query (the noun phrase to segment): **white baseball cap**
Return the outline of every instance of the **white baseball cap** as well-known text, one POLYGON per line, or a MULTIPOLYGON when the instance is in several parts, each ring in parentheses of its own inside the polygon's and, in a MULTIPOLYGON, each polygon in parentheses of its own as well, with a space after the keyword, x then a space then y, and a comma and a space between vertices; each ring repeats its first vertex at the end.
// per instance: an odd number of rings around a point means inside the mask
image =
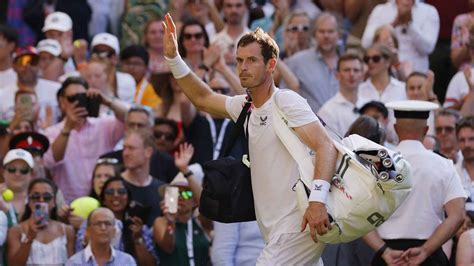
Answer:
POLYGON ((71 30, 73 25, 72 18, 71 20, 70 16, 65 13, 61 12, 53 12, 46 17, 45 21, 44 26, 41 31, 45 32, 51 30, 56 30, 61 32, 65 32, 71 30))
POLYGON ((62 52, 62 48, 59 42, 53 39, 46 39, 41 41, 40 41, 37 46, 38 53, 39 52, 46 52, 51 54, 56 57, 58 57, 62 52))
POLYGON ((116 55, 119 55, 120 51, 119 41, 118 41, 117 37, 111 34, 107 33, 99 33, 94 36, 91 43, 91 49, 98 45, 104 45, 109 47, 115 50, 116 55))
POLYGON ((23 149, 13 149, 9 151, 8 152, 4 158, 3 162, 3 166, 15 160, 22 160, 27 163, 30 168, 34 168, 34 160, 32 154, 27 151, 23 149))

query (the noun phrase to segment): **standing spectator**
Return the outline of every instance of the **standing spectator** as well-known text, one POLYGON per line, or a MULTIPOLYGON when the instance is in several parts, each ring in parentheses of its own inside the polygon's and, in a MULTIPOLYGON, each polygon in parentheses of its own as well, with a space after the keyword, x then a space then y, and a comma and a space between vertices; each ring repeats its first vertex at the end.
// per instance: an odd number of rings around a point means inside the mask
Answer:
POLYGON ((447 109, 442 109, 435 113, 435 129, 436 137, 440 143, 440 153, 447 158, 452 160, 455 163, 462 160, 462 154, 459 148, 456 137, 456 125, 462 118, 458 111, 447 109))
POLYGON ((359 116, 358 110, 366 100, 358 98, 358 89, 363 77, 362 67, 363 67, 362 59, 357 54, 345 54, 340 57, 338 61, 336 77, 339 82, 339 92, 325 103, 318 112, 318 116, 333 129, 334 129, 339 136, 343 136, 347 131, 350 126, 359 116))
POLYGON ((474 37, 474 33, 470 33, 474 30, 473 26, 474 18, 474 2, 469 0, 462 0, 462 4, 460 3, 453 5, 450 2, 450 8, 447 8, 447 10, 452 10, 461 7, 466 8, 466 2, 467 4, 467 10, 463 10, 464 12, 469 11, 469 12, 462 14, 457 15, 454 19, 454 21, 452 24, 451 41, 451 45, 450 58, 454 67, 461 70, 463 65, 469 65, 473 59, 470 55, 470 39, 474 37))
POLYGON ((155 138, 156 146, 157 150, 165 152, 172 154, 176 148, 175 141, 177 139, 179 131, 176 121, 170 119, 162 118, 156 118, 153 130, 153 133, 155 138))
POLYGON ((311 44, 311 21, 309 17, 306 12, 302 11, 294 11, 289 14, 285 19, 284 24, 283 23, 284 29, 282 34, 283 40, 282 51, 280 54, 280 58, 284 59, 293 55, 300 51, 310 48, 311 44))
POLYGON ((214 0, 205 0, 201 1, 186 1, 186 7, 188 12, 190 16, 197 20, 203 25, 204 25, 207 33, 211 38, 218 32, 222 30, 225 24, 223 20, 220 15, 219 11, 216 6, 214 0))
POLYGON ((123 118, 127 108, 122 102, 116 99, 112 99, 91 89, 88 91, 88 85, 82 78, 74 77, 70 77, 64 82, 58 94, 58 101, 65 113, 65 118, 59 123, 45 130, 45 134, 48 138, 51 144, 51 148, 47 151, 44 157, 45 165, 50 168, 53 174, 53 179, 64 193, 65 198, 68 203, 77 197, 86 196, 89 192, 91 188, 91 177, 93 168, 97 159, 102 154, 113 149, 116 144, 121 138, 123 134, 123 118), (95 118, 91 117, 87 117, 88 113, 85 107, 80 106, 77 98, 81 94, 86 94, 86 97, 100 97, 101 103, 106 105, 114 110, 115 116, 110 116, 95 118))
POLYGON ((202 24, 196 20, 187 20, 183 22, 178 39, 178 45, 180 52, 187 63, 190 67, 192 69, 195 71, 202 67, 204 58, 204 51, 209 45, 209 38, 207 32, 202 24))
POLYGON ((69 259, 65 264, 69 266, 82 265, 104 265, 117 266, 126 265, 133 266, 137 265, 133 257, 112 247, 112 241, 116 234, 115 224, 116 220, 112 211, 106 208, 97 208, 88 215, 86 233, 89 239, 89 243, 86 248, 77 253, 69 259))
POLYGON ((40 72, 39 76, 44 79, 58 82, 60 78, 64 73, 64 67, 56 67, 59 66, 63 66, 64 62, 60 57, 62 51, 61 44, 57 40, 51 39, 44 39, 38 43, 37 48, 39 55, 39 64, 40 72))
POLYGON ((15 84, 17 79, 17 75, 12 67, 13 63, 13 53, 16 47, 17 40, 18 38, 17 34, 13 29, 9 27, 4 25, 0 25, 0 78, 2 82, 0 85, 0 92, 4 88, 15 84))
MULTIPOLYGON (((314 30, 317 47, 304 50, 297 53, 287 59, 288 66, 297 77, 300 82, 300 94, 307 99, 310 106, 314 112, 317 112, 324 103, 330 98, 336 94, 338 86, 337 80, 335 76, 336 72, 338 57, 338 49, 337 44, 339 39, 338 28, 338 24, 336 19, 331 13, 322 13, 316 20, 314 24, 315 28, 314 30)), ((281 87, 286 88, 285 83, 281 87)))
POLYGON ((152 156, 155 144, 153 136, 149 130, 141 129, 143 130, 135 130, 127 131, 125 137, 123 155, 125 171, 122 173, 125 183, 131 194, 131 200, 137 201, 146 208, 149 208, 149 212, 148 219, 144 223, 150 227, 153 225, 153 221, 161 214, 160 202, 161 198, 157 192, 160 186, 165 183, 150 175, 150 160, 152 156))
POLYGON ((52 265, 63 264, 67 261, 68 257, 72 256, 74 251, 74 241, 75 237, 73 228, 58 221, 56 201, 57 188, 51 180, 47 179, 35 179, 29 184, 28 191, 28 199, 22 219, 20 224, 10 229, 8 235, 8 265, 15 265, 38 264, 43 265, 47 264, 52 265), (46 213, 40 214, 37 207, 39 203, 47 205, 46 213))
POLYGON ((373 41, 375 31, 380 25, 391 24, 395 29, 397 38, 400 44, 399 54, 401 61, 410 60, 413 62, 413 67, 415 71, 427 72, 429 65, 428 56, 434 49, 438 37, 440 24, 438 13, 434 7, 417 0, 390 0, 388 3, 382 4, 376 6, 370 15, 362 40, 362 45, 366 48, 370 47, 373 41))
POLYGON ((464 216, 464 202, 466 197, 460 179, 455 170, 452 162, 424 148, 422 141, 427 131, 426 121, 430 111, 437 108, 436 104, 426 102, 413 105, 409 102, 395 102, 387 106, 395 110, 396 123, 395 127, 400 140, 396 150, 400 152, 412 167, 412 191, 396 211, 379 227, 364 237, 368 243, 376 252, 371 265, 390 265, 402 262, 417 265, 449 265, 449 261, 441 247, 446 241, 453 237, 457 230, 462 224, 464 216), (415 218, 416 222, 407 227, 407 221, 411 221, 415 218))
POLYGON ((147 106, 151 108, 155 108, 162 102, 160 97, 157 94, 153 86, 149 83, 147 75, 148 73, 149 55, 147 51, 143 46, 137 45, 131 45, 133 46, 126 47, 121 53, 120 57, 122 69, 124 72, 130 74, 134 78, 137 85, 135 91, 133 102, 142 105, 147 106))
POLYGON ((34 31, 30 28, 24 20, 23 15, 24 7, 25 9, 28 0, 7 0, 2 2, 6 3, 7 7, 6 18, 6 24, 11 26, 17 32, 18 36, 18 46, 24 46, 33 45, 36 41, 36 35, 34 31))
POLYGON ((163 54, 163 29, 161 24, 162 20, 161 18, 155 18, 150 20, 149 20, 144 29, 143 43, 149 54, 149 63, 148 67, 152 75, 170 71, 164 59, 163 54))
POLYGON ((469 198, 473 201, 474 197, 474 117, 470 116, 462 119, 456 124, 456 132, 457 140, 458 144, 463 156, 462 160, 460 159, 456 164, 456 169, 463 183, 464 188, 469 198))
POLYGON ((110 85, 117 97, 126 102, 129 103, 133 102, 134 90, 136 86, 135 80, 133 78, 130 74, 116 71, 116 67, 119 62, 119 58, 120 48, 118 38, 108 33, 100 33, 95 35, 91 43, 91 52, 93 55, 95 54, 102 59, 109 60, 112 67, 111 74, 109 78, 110 85))

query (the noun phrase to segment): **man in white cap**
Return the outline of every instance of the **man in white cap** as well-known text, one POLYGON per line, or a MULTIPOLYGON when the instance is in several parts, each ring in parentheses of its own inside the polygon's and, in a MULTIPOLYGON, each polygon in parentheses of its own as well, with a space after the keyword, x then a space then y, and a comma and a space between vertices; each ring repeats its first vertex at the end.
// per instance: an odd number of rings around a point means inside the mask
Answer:
POLYGON ((72 59, 73 52, 74 48, 73 43, 73 34, 72 30, 73 24, 72 20, 68 14, 61 12, 53 12, 46 17, 45 21, 44 26, 42 30, 46 37, 46 38, 51 39, 57 40, 61 45, 62 50, 59 58, 63 60, 65 64, 64 69, 66 73, 74 71, 76 68, 72 59))
POLYGON ((401 142, 396 148, 412 166, 413 186, 412 191, 392 216, 374 231, 364 237, 367 243, 377 252, 372 261, 372 265, 400 264, 433 265, 449 265, 449 260, 441 249, 442 245, 452 237, 463 222, 464 212, 464 203, 466 195, 458 175, 451 160, 446 159, 425 148, 422 143, 428 129, 427 120, 430 111, 438 108, 438 104, 422 101, 398 101, 385 104, 388 108, 393 109, 396 118, 395 129, 401 142))
POLYGON ((52 39, 44 39, 37 44, 37 49, 39 53, 39 61, 38 65, 40 70, 40 77, 47 80, 58 81, 60 76, 64 74, 64 66, 65 62, 60 58, 62 52, 62 48, 60 43, 56 40, 52 39))
MULTIPOLYGON (((96 56, 106 60, 110 60, 111 64, 116 67, 118 63, 120 50, 119 42, 116 36, 108 33, 99 33, 93 37, 91 44, 91 50, 92 56, 96 56)), ((135 93, 136 83, 134 79, 130 74, 118 71, 116 71, 116 75, 114 77, 116 82, 112 82, 116 86, 118 97, 125 102, 132 103, 135 93)))

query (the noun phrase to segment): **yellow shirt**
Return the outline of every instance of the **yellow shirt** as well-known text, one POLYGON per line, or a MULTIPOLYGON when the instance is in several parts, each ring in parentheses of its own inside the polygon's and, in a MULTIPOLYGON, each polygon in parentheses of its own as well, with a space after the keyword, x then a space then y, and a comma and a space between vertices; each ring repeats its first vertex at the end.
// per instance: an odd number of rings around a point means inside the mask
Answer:
POLYGON ((144 78, 137 84, 136 89, 136 90, 133 102, 139 104, 153 108, 162 103, 162 99, 157 95, 152 85, 144 78))

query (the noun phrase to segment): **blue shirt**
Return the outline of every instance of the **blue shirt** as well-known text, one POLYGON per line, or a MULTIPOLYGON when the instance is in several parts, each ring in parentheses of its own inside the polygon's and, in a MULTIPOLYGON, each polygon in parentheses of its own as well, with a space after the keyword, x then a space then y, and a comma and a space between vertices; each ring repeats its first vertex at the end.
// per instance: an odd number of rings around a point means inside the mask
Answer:
MULTIPOLYGON (((95 259, 91 249, 91 245, 88 245, 86 248, 72 256, 66 263, 67 266, 74 266, 79 265, 94 266, 98 265, 95 259)), ((111 247, 112 251, 112 255, 105 265, 108 266, 133 266, 137 265, 135 261, 132 256, 131 256, 126 253, 116 250, 111 247)))

